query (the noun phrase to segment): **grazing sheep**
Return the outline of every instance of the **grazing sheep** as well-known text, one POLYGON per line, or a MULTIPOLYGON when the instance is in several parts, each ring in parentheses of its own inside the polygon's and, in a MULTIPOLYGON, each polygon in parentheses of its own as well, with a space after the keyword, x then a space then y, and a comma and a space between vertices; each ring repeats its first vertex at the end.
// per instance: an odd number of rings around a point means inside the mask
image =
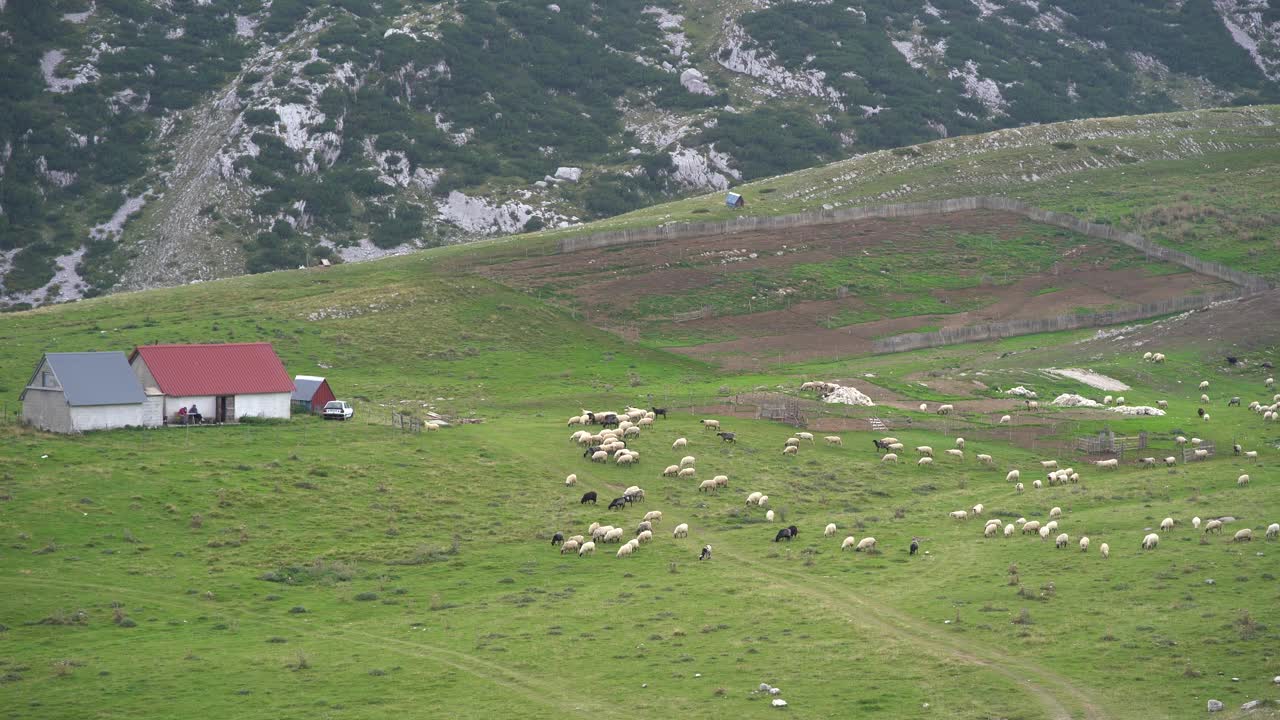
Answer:
POLYGON ((1109 544, 1103 542, 1100 547, 1100 554, 1103 559, 1109 558, 1109 550, 1110 552, 1109 544))
POLYGON ((1078 473, 1073 472, 1070 476, 1069 479, 1072 484, 1078 484, 1080 477, 1078 473))
POLYGON ((1238 477, 1237 481, 1237 485, 1242 487, 1248 485, 1250 481, 1250 476, 1247 474, 1243 474, 1238 477))
POLYGON ((1221 532, 1224 523, 1220 520, 1214 519, 1208 521, 1205 525, 1204 532, 1207 534, 1215 532, 1221 532))
POLYGON ((1109 405, 1113 404, 1113 397, 1110 395, 1105 395, 1103 401, 1104 405, 1109 405))
POLYGON ((578 551, 578 556, 582 557, 586 555, 593 555, 596 548, 596 543, 589 541, 582 544, 578 551))
POLYGON ((1274 387, 1275 381, 1274 377, 1267 377, 1264 382, 1264 386, 1268 388, 1274 387))
POLYGON ((782 455, 791 455, 793 456, 798 454, 798 446, 789 445, 783 448, 782 455))
POLYGON ((1171 517, 1165 517, 1160 524, 1160 530, 1163 532, 1168 532, 1172 530, 1174 526, 1175 522, 1171 517))
POLYGON ((1144 537, 1141 544, 1141 548, 1144 550, 1154 550, 1158 546, 1159 538, 1158 534, 1154 533, 1150 533, 1144 537))
POLYGON ((633 455, 628 453, 617 456, 615 460, 616 465, 630 466, 636 462, 637 458, 633 455))
POLYGON ((1119 460, 1115 458, 1097 461, 1093 463, 1098 467, 1104 469, 1117 469, 1119 465, 1119 460))
POLYGON ((1046 539, 1052 531, 1049 527, 1045 526, 1039 529, 1038 534, 1042 541, 1046 539))
POLYGON ((747 496, 746 501, 746 505, 753 505, 758 504, 759 498, 764 495, 760 492, 752 492, 747 496))
POLYGON ((1243 457, 1256 461, 1258 456, 1258 451, 1246 451, 1243 453, 1243 457))
POLYGON ((575 551, 579 549, 579 544, 573 540, 569 540, 562 544, 560 550, 560 554, 566 554, 575 551))
POLYGON ((838 436, 825 436, 824 440, 828 445, 843 446, 842 438, 838 436))
POLYGON ((1009 471, 1006 477, 1006 482, 1012 482, 1020 479, 1020 471, 1016 469, 1009 471))
POLYGON ((964 454, 963 450, 957 449, 947 449, 946 454, 957 458, 962 462, 964 458, 964 454))
POLYGON ((1044 486, 1041 480, 1037 479, 1032 482, 1033 489, 1040 489, 1044 486))
POLYGON ((1168 401, 1161 399, 1157 401, 1157 407, 1164 409, 1168 409, 1168 401))
POLYGON ((890 443, 887 447, 890 451, 902 453, 905 449, 905 444, 898 442, 900 443, 890 443))
POLYGON ((1046 530, 1051 533, 1057 531, 1059 527, 1059 523, 1055 520, 1051 520, 1042 527, 1042 530, 1046 530))
POLYGON ((824 532, 824 536, 831 537, 835 535, 837 531, 837 527, 835 523, 830 523, 825 527, 824 532))
POLYGON ((957 511, 953 511, 949 513, 949 517, 955 520, 968 520, 968 511, 964 510, 959 510, 957 511))
POLYGON ((1228 400, 1228 407, 1234 406, 1239 407, 1242 399, 1238 396, 1234 396, 1228 400))
POLYGON ((616 554, 616 558, 621 558, 628 557, 632 555, 634 551, 634 546, 629 544, 625 544, 619 548, 616 554))
POLYGON ((709 543, 702 548, 699 558, 699 561, 710 560, 712 556, 712 547, 709 543))
POLYGON ((1029 521, 1022 525, 1022 534, 1037 534, 1041 528, 1041 523, 1038 521, 1029 521))
POLYGON ((1026 400, 1025 402, 1027 409, 1038 409, 1039 405, 1038 401, 1032 400, 1026 400))
POLYGON ((1004 526, 1003 530, 1003 534, 1005 538, 1011 537, 1015 533, 1015 528, 1014 524, 1010 523, 1004 526))
POLYGON ((1208 389, 1210 385, 1209 381, 1205 380, 1199 383, 1198 389, 1202 391, 1208 389))
POLYGON ((768 504, 769 496, 762 494, 757 501, 757 505, 762 507, 768 504))
POLYGON ((771 509, 766 512, 765 518, 769 522, 773 522, 775 519, 775 512, 771 509))
POLYGON ((926 403, 921 403, 919 406, 919 410, 922 412, 927 412, 928 410, 928 404, 926 403))
POLYGON ((1199 516, 1194 516, 1192 522, 1193 528, 1197 530, 1200 529, 1201 523, 1202 522, 1199 516))
POLYGON ((1175 443, 1179 446, 1184 446, 1187 444, 1188 440, 1185 436, 1175 436, 1175 443))
POLYGON ((638 535, 645 531, 652 531, 652 523, 648 521, 641 521, 637 527, 636 534, 638 535))
POLYGON ((1252 529, 1248 528, 1244 528, 1236 532, 1233 538, 1233 542, 1252 541, 1253 537, 1252 529))
POLYGON ((1005 414, 999 419, 998 424, 1007 424, 1011 423, 1012 419, 1011 415, 1005 414))
POLYGON ((622 528, 612 528, 605 533, 603 540, 605 543, 616 542, 621 542, 624 532, 622 528))
POLYGON ((680 471, 680 467, 677 465, 670 465, 665 468, 662 474, 665 477, 676 476, 680 471))
POLYGON ((957 437, 955 440, 955 446, 960 449, 963 449, 965 445, 965 439, 962 437, 957 437))
POLYGON ((1000 529, 1000 526, 996 524, 989 524, 984 527, 983 534, 984 538, 993 538, 1000 529))
POLYGON ((710 492, 719 489, 714 479, 703 480, 699 485, 698 490, 701 492, 710 492))
POLYGON ((1115 401, 1116 406, 1122 406, 1126 404, 1126 400, 1124 396, 1118 396, 1115 401))
POLYGON ((682 437, 675 440, 672 445, 672 449, 675 450, 681 449, 687 447, 688 443, 688 439, 682 437))
POLYGON ((889 462, 898 463, 898 455, 894 453, 888 453, 881 457, 881 462, 889 462))
POLYGON ((691 478, 695 477, 696 473, 696 469, 692 467, 682 469, 678 471, 678 477, 684 479, 691 478))
POLYGON ((1055 539, 1055 546, 1058 550, 1066 547, 1069 541, 1069 534, 1063 533, 1058 535, 1055 539))
POLYGON ((708 419, 699 420, 705 429, 712 429, 718 431, 720 428, 720 421, 716 420, 708 419))
POLYGON ((974 516, 980 516, 983 512, 985 508, 982 503, 976 503, 972 508, 970 512, 974 516))
POLYGON ((1142 359, 1145 361, 1149 361, 1153 357, 1153 353, 1149 351, 1143 354, 1142 359))
POLYGON ((589 491, 583 495, 580 501, 580 504, 585 504, 589 502, 594 505, 597 501, 598 497, 596 491, 589 491))
POLYGON ((933 457, 933 451, 932 447, 928 446, 917 446, 915 449, 918 454, 925 456, 933 457))
POLYGON ((1195 459, 1200 460, 1207 458, 1208 454, 1208 449, 1195 449, 1193 452, 1195 459))
POLYGON ((681 468, 692 466, 696 463, 696 458, 693 456, 685 456, 681 459, 679 464, 681 468))
POLYGON ((1280 523, 1271 523, 1266 530, 1266 538, 1272 540, 1277 539, 1280 535, 1280 523))
POLYGON ((918 461, 918 466, 925 466, 930 465, 933 461, 933 457, 921 457, 918 461))
POLYGON ((674 528, 673 533, 673 538, 683 538, 688 536, 689 528, 688 523, 681 523, 674 528))
POLYGON ((875 549, 877 542, 874 537, 867 537, 858 542, 854 552, 863 552, 875 549))
POLYGON ((798 432, 795 436, 801 440, 808 440, 811 444, 815 444, 814 435, 808 432, 798 432))
POLYGON ((784 446, 798 446, 800 443, 800 439, 797 437, 790 437, 784 441, 784 446))
POLYGON ((841 546, 841 550, 846 550, 853 547, 857 544, 856 538, 852 536, 847 536, 843 541, 841 546))
POLYGON ((1049 512, 1049 517, 1052 519, 1056 519, 1062 517, 1062 511, 1060 507, 1054 506, 1049 512))
POLYGON ((1164 461, 1167 467, 1172 467, 1176 465, 1176 457, 1170 456, 1164 458, 1164 461))
POLYGON ((663 512, 654 510, 656 511, 650 511, 646 513, 642 520, 645 521, 657 523, 661 521, 663 512))
POLYGON ((598 462, 603 463, 607 462, 609 455, 607 451, 601 450, 594 453, 591 457, 591 462, 598 462))
POLYGON ((1058 469, 1058 462, 1055 460, 1047 460, 1039 462, 1041 463, 1043 469, 1058 469))
POLYGON ((1165 360, 1165 355, 1162 353, 1155 353, 1152 358, 1152 362, 1159 363, 1163 363, 1165 360))
POLYGON ((719 475, 712 479, 716 482, 717 488, 724 487, 728 487, 728 477, 723 475, 719 475))
POLYGON ((936 413, 940 415, 945 415, 949 414, 954 411, 954 406, 950 404, 943 404, 938 407, 936 413))
POLYGON ((775 536, 774 543, 778 542, 784 539, 789 542, 794 538, 794 534, 790 528, 782 528, 775 536))
POLYGON ((1147 458, 1142 458, 1138 461, 1144 468, 1154 468, 1157 460, 1153 457, 1145 457, 1147 458))
MULTIPOLYGON (((890 445, 900 443, 899 439, 892 437, 885 437, 880 440, 881 444, 890 445)), ((1280 400, 1280 395, 1276 397, 1280 400)))
POLYGON ((1209 404, 1210 400, 1207 394, 1202 394, 1200 397, 1200 402, 1204 404, 1209 404))
POLYGON ((1015 491, 1019 493, 1023 492, 1025 488, 1023 483, 1020 482, 1015 485, 1015 491))
POLYGON ((993 465, 993 457, 988 454, 976 454, 976 460, 980 463, 988 465, 993 465))
POLYGON ((647 530, 642 531, 637 535, 636 539, 639 543, 643 544, 647 543, 651 541, 653 537, 653 531, 645 529, 647 530))

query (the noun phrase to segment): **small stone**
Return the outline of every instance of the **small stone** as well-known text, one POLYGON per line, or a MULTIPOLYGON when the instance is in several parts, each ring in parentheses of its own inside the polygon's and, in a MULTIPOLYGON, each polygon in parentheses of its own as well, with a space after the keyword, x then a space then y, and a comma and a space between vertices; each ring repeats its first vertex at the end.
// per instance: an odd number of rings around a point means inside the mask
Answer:
POLYGON ((644 683, 640 686, 643 688, 647 688, 647 683, 644 683))
POLYGON ((788 702, 780 698, 775 698, 771 704, 773 707, 780 708, 788 706, 788 702))
POLYGON ((1240 680, 1240 678, 1236 677, 1234 677, 1230 679, 1234 682, 1239 682, 1240 680))
POLYGON ((1215 584, 1215 580, 1211 578, 1208 578, 1203 582, 1207 585, 1213 585, 1215 584))
POLYGON ((1241 704, 1241 710, 1252 710, 1256 708, 1261 705, 1261 700, 1255 700, 1257 699, 1241 704))
POLYGON ((1273 684, 1280 685, 1280 675, 1278 675, 1273 678, 1273 684))
POLYGON ((782 692, 781 691, 780 689, 776 687, 771 687, 768 692, 772 695, 778 695, 782 692))
POLYGON ((694 676, 695 678, 699 678, 703 676, 702 675, 701 673, 695 673, 694 676))
POLYGON ((1216 712, 1220 711, 1224 709, 1224 705, 1221 701, 1214 699, 1210 699, 1207 703, 1208 712, 1216 712))
POLYGON ((582 171, 580 168, 572 167, 560 167, 556 169, 555 178, 577 183, 581 179, 582 171))
POLYGON ((766 683, 761 683, 758 687, 759 692, 769 692, 771 686, 766 683))

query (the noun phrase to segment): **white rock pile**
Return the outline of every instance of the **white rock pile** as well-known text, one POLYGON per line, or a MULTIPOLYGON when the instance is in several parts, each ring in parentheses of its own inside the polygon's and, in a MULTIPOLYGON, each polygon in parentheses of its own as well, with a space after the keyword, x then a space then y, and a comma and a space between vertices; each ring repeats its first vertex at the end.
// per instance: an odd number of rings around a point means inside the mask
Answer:
POLYGON ((1062 394, 1055 398, 1050 404, 1063 407, 1081 407, 1092 408, 1101 407, 1101 403, 1079 395, 1073 394, 1062 394))
POLYGON ((875 404, 870 397, 853 387, 849 386, 838 386, 833 390, 824 396, 823 401, 829 403, 863 406, 874 406, 875 404))

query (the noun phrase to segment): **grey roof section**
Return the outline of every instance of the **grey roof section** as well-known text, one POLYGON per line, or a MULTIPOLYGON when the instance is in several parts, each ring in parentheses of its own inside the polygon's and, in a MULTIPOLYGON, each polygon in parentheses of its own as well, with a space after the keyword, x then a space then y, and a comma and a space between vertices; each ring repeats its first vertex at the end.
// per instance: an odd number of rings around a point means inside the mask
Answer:
POLYGON ((129 366, 126 356, 121 352, 83 352, 79 353, 49 353, 45 355, 63 389, 67 402, 73 406, 88 406, 140 404, 146 399, 139 381, 129 366))
POLYGON ((324 378, 312 379, 307 377, 299 376, 294 379, 295 389, 291 396, 291 400, 296 401, 311 401, 316 391, 324 381, 324 378))

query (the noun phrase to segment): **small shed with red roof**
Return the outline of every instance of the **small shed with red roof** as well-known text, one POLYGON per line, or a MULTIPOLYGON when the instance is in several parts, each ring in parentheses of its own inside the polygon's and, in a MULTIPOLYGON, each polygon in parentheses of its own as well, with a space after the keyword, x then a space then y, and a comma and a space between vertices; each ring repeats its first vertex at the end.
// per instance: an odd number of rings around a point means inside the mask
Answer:
POLYGON ((327 403, 336 399, 325 377, 304 375, 297 375, 294 379, 295 389, 292 395, 292 402, 304 412, 321 413, 327 403))
POLYGON ((157 388, 164 397, 164 418, 167 423, 177 422, 179 409, 195 407, 205 422, 234 422, 245 417, 288 419, 290 415, 290 401, 295 385, 270 343, 233 343, 229 344, 170 345, 150 345, 137 347, 129 358, 130 367, 144 388, 157 388))

